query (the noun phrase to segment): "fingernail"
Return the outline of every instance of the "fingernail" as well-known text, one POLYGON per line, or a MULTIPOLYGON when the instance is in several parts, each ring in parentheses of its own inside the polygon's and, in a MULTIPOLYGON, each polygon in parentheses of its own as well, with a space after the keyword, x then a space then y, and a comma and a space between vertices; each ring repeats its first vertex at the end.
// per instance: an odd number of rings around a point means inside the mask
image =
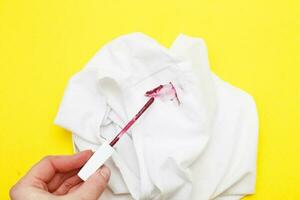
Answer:
POLYGON ((109 168, 104 165, 104 166, 101 167, 99 171, 100 171, 100 174, 104 177, 106 181, 108 180, 110 176, 110 172, 109 168))

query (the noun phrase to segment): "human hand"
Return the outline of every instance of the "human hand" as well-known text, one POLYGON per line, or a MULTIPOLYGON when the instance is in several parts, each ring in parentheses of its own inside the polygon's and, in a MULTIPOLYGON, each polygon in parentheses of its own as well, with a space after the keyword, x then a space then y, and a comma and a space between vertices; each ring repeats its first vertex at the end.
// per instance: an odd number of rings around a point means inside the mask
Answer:
POLYGON ((93 154, 92 151, 87 150, 70 156, 48 156, 41 160, 34 166, 32 168, 10 191, 10 196, 12 200, 63 200, 97 200, 104 190, 110 177, 110 170, 105 166, 103 166, 99 169, 85 182, 82 181, 77 174, 81 168, 93 154))

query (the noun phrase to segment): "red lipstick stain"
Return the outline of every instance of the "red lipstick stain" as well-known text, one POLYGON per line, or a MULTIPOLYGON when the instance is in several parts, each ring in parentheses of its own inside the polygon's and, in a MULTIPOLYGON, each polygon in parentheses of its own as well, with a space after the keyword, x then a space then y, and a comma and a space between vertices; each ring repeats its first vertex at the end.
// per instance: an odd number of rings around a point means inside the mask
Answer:
POLYGON ((159 86, 151 90, 146 92, 145 95, 145 96, 150 97, 154 97, 158 96, 159 93, 164 86, 163 85, 159 85, 159 86))
POLYGON ((145 96, 150 97, 160 98, 170 100, 172 101, 175 100, 177 101, 178 105, 180 105, 180 101, 178 97, 177 92, 172 82, 168 82, 170 83, 164 85, 160 85, 157 87, 153 89, 146 92, 145 95, 145 96))

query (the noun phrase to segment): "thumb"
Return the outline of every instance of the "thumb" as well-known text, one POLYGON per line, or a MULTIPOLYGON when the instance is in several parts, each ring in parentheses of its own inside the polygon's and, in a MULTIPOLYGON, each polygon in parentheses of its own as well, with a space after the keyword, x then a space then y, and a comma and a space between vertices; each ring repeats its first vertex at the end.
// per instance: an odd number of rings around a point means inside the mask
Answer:
POLYGON ((110 177, 110 172, 109 168, 103 165, 102 167, 98 169, 95 173, 88 178, 86 182, 85 182, 72 194, 74 195, 74 199, 83 199, 96 200, 98 199, 105 189, 108 181, 110 177))

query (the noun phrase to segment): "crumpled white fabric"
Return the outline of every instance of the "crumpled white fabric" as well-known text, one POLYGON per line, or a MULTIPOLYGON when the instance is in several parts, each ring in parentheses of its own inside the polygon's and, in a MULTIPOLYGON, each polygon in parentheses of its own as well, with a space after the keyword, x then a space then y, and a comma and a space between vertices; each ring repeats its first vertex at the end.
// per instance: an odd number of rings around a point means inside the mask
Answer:
POLYGON ((112 173, 109 185, 100 199, 118 200, 123 199, 142 199, 199 200, 218 199, 227 200, 238 199, 254 192, 256 171, 256 157, 258 126, 256 107, 251 96, 239 89, 223 81, 210 71, 206 47, 202 39, 179 35, 170 48, 165 48, 149 37, 141 33, 132 33, 115 39, 103 47, 82 70, 71 78, 67 87, 55 121, 56 124, 72 132, 75 151, 81 151, 87 149, 96 150, 99 145, 106 140, 111 140, 136 113, 147 100, 143 93, 161 84, 173 83, 177 91, 181 104, 157 99, 130 130, 116 145, 116 152, 106 164, 111 169, 112 173))

